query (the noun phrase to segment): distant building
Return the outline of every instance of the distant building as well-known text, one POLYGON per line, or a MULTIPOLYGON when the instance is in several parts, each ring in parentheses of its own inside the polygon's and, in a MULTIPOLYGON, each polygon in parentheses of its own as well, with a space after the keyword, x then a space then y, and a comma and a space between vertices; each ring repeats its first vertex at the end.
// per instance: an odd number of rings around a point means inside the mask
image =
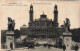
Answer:
POLYGON ((23 35, 27 35, 27 27, 28 26, 24 25, 20 27, 20 34, 23 35))
POLYGON ((54 17, 53 21, 52 19, 48 19, 46 13, 45 15, 43 11, 43 14, 41 14, 39 19, 37 19, 33 20, 33 16, 34 12, 33 9, 33 5, 30 5, 29 18, 29 25, 28 23, 29 26, 27 32, 28 32, 28 36, 39 38, 53 38, 58 37, 63 33, 64 29, 59 27, 58 18, 58 10, 57 5, 55 5, 53 13, 54 15, 53 19, 54 17))
POLYGON ((1 30, 1 43, 5 44, 4 43, 6 42, 6 31, 8 30, 1 30))

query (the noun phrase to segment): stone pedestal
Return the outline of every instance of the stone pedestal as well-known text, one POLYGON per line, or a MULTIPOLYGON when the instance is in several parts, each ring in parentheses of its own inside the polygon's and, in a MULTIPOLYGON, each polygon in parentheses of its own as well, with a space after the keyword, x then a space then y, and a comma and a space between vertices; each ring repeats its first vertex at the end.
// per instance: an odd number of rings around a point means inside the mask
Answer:
POLYGON ((72 39, 72 33, 70 32, 64 32, 63 35, 63 44, 67 45, 66 46, 66 49, 71 49, 72 39))
POLYGON ((6 41, 7 49, 10 49, 10 45, 12 42, 13 48, 14 49, 15 48, 14 37, 14 31, 7 31, 6 34, 6 41))

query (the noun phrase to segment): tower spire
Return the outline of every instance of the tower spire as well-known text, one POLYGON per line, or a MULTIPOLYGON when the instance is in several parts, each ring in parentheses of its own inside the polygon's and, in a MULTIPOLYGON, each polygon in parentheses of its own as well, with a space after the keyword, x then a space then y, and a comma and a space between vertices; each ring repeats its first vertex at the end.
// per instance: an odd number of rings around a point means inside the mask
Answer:
POLYGON ((33 5, 31 3, 30 8, 29 14, 30 20, 29 19, 30 22, 33 21, 33 5))
POLYGON ((58 9, 57 11, 58 8, 56 4, 55 3, 54 9, 54 13, 53 11, 54 15, 54 22, 57 27, 58 27, 58 9))
POLYGON ((56 3, 54 9, 57 10, 57 6, 56 3))
POLYGON ((44 10, 43 13, 44 15, 44 10))

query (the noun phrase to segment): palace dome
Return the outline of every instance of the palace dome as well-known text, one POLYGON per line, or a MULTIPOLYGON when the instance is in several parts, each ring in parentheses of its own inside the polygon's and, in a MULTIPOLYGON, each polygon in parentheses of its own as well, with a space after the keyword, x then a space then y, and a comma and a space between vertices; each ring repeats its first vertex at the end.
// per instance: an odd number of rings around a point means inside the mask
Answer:
POLYGON ((20 27, 22 28, 26 28, 28 27, 24 24, 24 25, 20 27))

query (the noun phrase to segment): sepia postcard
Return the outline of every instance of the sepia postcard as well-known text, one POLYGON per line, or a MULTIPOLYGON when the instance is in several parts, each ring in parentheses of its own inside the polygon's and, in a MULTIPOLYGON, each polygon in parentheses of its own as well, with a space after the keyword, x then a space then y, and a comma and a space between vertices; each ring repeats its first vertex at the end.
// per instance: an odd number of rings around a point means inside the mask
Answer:
POLYGON ((0 51, 80 51, 80 1, 78 0, 0 0, 0 28, 1 32, 0 37, 0 51))

